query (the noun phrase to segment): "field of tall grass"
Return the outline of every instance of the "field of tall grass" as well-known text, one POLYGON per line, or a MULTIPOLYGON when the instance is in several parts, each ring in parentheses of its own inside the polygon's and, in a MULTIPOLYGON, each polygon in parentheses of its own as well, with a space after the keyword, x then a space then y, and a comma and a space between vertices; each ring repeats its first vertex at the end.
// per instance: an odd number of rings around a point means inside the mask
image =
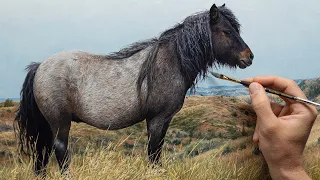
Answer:
MULTIPOLYGON (((106 147, 96 148, 89 144, 83 154, 73 154, 72 161, 70 169, 73 179, 260 179, 264 177, 265 166, 262 160, 259 156, 244 160, 244 156, 252 153, 248 150, 244 150, 236 154, 232 154, 225 156, 221 156, 221 149, 210 151, 200 156, 176 159, 170 155, 169 151, 164 151, 162 159, 162 167, 152 167, 148 165, 147 156, 142 153, 137 153, 132 150, 132 154, 126 155, 119 144, 110 145, 106 147)), ((32 170, 32 164, 24 158, 24 161, 17 159, 17 156, 13 156, 9 163, 0 168, 0 179, 35 179, 32 170)), ((48 169, 48 179, 63 179, 67 177, 60 174, 56 162, 52 156, 48 169)))
MULTIPOLYGON (((241 180, 266 179, 270 179, 267 171, 267 167, 261 156, 252 156, 251 147, 246 149, 237 151, 226 155, 222 155, 222 148, 206 152, 206 153, 196 157, 176 158, 172 157, 168 151, 164 151, 162 159, 162 167, 152 167, 148 165, 147 156, 142 153, 136 153, 133 148, 132 154, 125 154, 119 144, 111 144, 106 147, 96 148, 89 144, 83 154, 73 154, 69 173, 72 175, 73 179, 96 179, 94 180, 103 179, 188 179, 192 180, 197 179, 237 179, 241 180)), ((35 179, 34 174, 32 172, 32 164, 28 161, 19 159, 15 154, 9 161, 0 167, 0 179, 6 180, 21 179, 35 179)), ((308 172, 314 180, 320 180, 320 147, 318 146, 311 149, 306 149, 306 168, 308 172)), ((67 176, 59 174, 58 165, 52 156, 48 169, 47 179, 66 179, 67 176)))
MULTIPOLYGON (((241 180, 270 179, 266 165, 261 154, 255 156, 252 152, 254 148, 251 137, 253 128, 254 115, 248 104, 239 99, 223 97, 188 97, 186 101, 184 107, 175 117, 166 136, 162 159, 162 166, 155 167, 148 164, 147 149, 147 142, 145 121, 134 126, 117 131, 102 131, 82 123, 78 124, 72 123, 70 141, 70 148, 72 159, 69 173, 75 179, 156 179, 237 179, 241 180)), ((11 125, 16 107, 15 103, 15 107, 5 108, 0 108, 0 180, 20 179, 24 180, 35 179, 32 168, 32 163, 25 157, 17 154, 16 141, 11 125)), ((305 152, 305 166, 310 176, 315 180, 320 180, 320 118, 318 118, 312 130, 305 152)), ((61 175, 56 161, 53 154, 48 167, 47 179, 67 179, 68 175, 61 175)))

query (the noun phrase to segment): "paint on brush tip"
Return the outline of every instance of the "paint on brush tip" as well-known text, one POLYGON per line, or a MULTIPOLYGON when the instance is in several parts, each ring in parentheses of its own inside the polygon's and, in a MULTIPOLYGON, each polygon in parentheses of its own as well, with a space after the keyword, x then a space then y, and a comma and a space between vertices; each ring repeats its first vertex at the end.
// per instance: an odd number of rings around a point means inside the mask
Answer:
POLYGON ((210 72, 213 76, 217 78, 221 78, 221 74, 213 72, 210 72))

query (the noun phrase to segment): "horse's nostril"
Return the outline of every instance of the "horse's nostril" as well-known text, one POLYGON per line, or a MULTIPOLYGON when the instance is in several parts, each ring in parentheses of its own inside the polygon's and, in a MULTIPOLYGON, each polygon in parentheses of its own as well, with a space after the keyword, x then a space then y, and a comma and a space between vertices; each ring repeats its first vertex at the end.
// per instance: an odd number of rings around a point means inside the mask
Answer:
POLYGON ((254 58, 254 56, 251 52, 249 55, 250 60, 253 60, 254 58))

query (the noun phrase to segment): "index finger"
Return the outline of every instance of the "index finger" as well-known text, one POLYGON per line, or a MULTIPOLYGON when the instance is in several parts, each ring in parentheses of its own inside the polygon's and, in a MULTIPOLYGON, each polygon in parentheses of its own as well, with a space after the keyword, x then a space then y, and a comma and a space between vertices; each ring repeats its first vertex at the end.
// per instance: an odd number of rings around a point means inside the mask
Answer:
POLYGON ((305 94, 303 92, 296 83, 292 80, 280 77, 274 76, 256 76, 258 77, 251 78, 247 78, 246 81, 253 82, 257 82, 266 87, 286 93, 291 95, 300 97, 302 98, 306 98, 305 94))
MULTIPOLYGON (((295 96, 302 98, 307 99, 307 98, 303 92, 296 83, 292 80, 286 79, 281 77, 273 76, 260 76, 252 78, 247 78, 246 81, 251 82, 257 82, 266 87, 286 93, 295 96)), ((294 111, 294 114, 299 114, 303 112, 306 114, 314 116, 315 117, 311 118, 314 122, 314 120, 318 113, 315 107, 314 107, 310 105, 304 104, 288 99, 283 98, 287 104, 287 106, 291 104, 293 109, 290 110, 294 111), (307 111, 308 109, 308 113, 306 113, 307 111)))

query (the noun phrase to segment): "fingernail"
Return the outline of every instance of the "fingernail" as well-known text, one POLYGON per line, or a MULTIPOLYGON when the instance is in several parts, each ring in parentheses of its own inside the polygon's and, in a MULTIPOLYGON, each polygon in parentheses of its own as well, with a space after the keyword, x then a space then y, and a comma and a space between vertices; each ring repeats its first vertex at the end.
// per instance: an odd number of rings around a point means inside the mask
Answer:
POLYGON ((260 91, 260 85, 256 83, 251 83, 253 84, 250 84, 249 88, 250 94, 254 94, 260 91))

